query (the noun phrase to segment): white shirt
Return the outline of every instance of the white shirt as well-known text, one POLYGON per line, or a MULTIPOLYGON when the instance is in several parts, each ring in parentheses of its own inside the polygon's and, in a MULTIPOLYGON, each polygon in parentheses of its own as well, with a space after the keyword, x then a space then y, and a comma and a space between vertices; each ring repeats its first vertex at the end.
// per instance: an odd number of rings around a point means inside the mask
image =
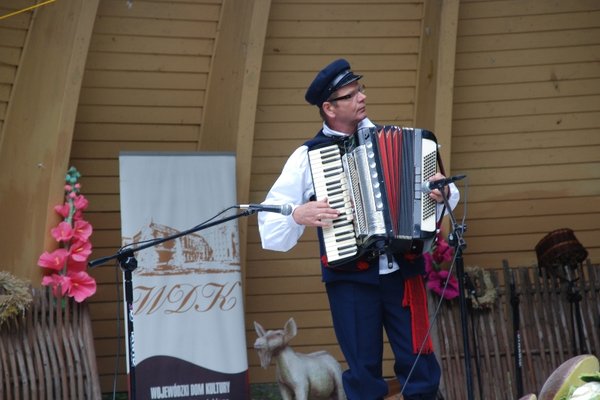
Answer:
MULTIPOLYGON (((295 150, 288 159, 280 175, 268 193, 263 204, 292 204, 294 208, 309 201, 314 191, 307 151, 307 146, 303 145, 295 150)), ((295 223, 292 215, 286 216, 276 213, 258 212, 258 223, 263 249, 279 251, 287 251, 294 247, 303 233, 306 226, 295 223)), ((380 274, 390 273, 398 270, 398 266, 394 261, 391 269, 388 264, 387 256, 382 255, 379 262, 380 274)), ((451 195, 448 201, 453 210, 459 200, 459 192, 455 185, 451 183, 450 188, 451 195)), ((328 136, 348 136, 347 134, 332 130, 323 122, 323 133, 328 136)), ((376 126, 366 117, 357 128, 376 126)), ((438 204, 437 211, 438 219, 442 211, 442 205, 438 204)))

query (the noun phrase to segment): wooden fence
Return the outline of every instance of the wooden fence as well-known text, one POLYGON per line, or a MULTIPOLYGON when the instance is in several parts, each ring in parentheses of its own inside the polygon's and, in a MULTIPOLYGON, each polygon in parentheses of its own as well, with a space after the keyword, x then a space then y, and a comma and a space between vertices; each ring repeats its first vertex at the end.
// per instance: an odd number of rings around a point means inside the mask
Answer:
POLYGON ((56 299, 46 288, 33 291, 34 302, 23 317, 0 328, 0 399, 25 400, 32 399, 64 400, 101 399, 91 326, 87 305, 75 303, 72 299, 56 299))
MULTIPOLYGON (((518 375, 522 381, 523 394, 538 393, 548 376, 564 361, 578 354, 600 354, 600 266, 588 263, 571 271, 570 283, 558 280, 534 267, 511 268, 505 263, 504 268, 485 270, 495 289, 495 299, 486 307, 477 306, 477 301, 485 292, 478 284, 486 280, 467 269, 467 274, 476 285, 468 301, 473 304, 467 316, 474 398, 481 400, 504 399, 518 399, 518 375), (515 357, 512 303, 518 300, 521 357, 515 357), (572 322, 581 316, 579 325, 572 322), (514 292, 510 289, 514 280, 514 292)), ((45 399, 101 399, 91 328, 87 305, 75 303, 70 299, 57 300, 46 289, 34 291, 34 304, 16 324, 5 325, 0 328, 0 399, 28 400, 45 399)), ((458 301, 443 301, 435 319, 434 338, 443 373, 441 390, 446 400, 462 400, 467 399, 462 328, 458 301)), ((430 304, 435 305, 439 298, 431 297, 430 304)))
MULTIPOLYGON (((518 399, 519 378, 522 383, 522 394, 538 393, 551 372, 567 359, 579 354, 600 354, 600 266, 589 263, 568 271, 571 276, 566 281, 535 267, 525 267, 511 268, 505 261, 503 268, 486 270, 496 290, 496 297, 489 307, 468 307, 467 322, 474 398, 482 400, 501 399, 518 399), (520 346, 516 346, 513 318, 513 304, 518 303, 520 346), (519 358, 515 356, 515 347, 521 349, 519 358), (511 280, 515 289, 511 291, 511 280)), ((434 336, 443 372, 441 389, 445 399, 450 400, 468 399, 462 327, 458 300, 442 302, 436 321, 434 336)), ((485 293, 484 288, 477 285, 482 279, 475 279, 477 288, 472 293, 485 293)), ((466 303, 474 305, 476 296, 469 296, 466 303)), ((430 303, 437 303, 440 297, 431 297, 430 303)), ((467 271, 467 276, 474 277, 467 271)))

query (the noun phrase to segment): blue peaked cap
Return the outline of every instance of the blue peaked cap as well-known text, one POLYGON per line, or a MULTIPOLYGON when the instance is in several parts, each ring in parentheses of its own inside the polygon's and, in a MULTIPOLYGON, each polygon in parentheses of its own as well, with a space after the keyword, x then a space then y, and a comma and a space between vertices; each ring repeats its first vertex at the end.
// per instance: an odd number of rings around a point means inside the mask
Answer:
POLYGON ((305 94, 305 98, 308 103, 321 107, 324 102, 338 89, 346 85, 362 78, 362 75, 357 75, 352 72, 350 65, 346 59, 339 59, 334 61, 324 68, 318 73, 305 94))

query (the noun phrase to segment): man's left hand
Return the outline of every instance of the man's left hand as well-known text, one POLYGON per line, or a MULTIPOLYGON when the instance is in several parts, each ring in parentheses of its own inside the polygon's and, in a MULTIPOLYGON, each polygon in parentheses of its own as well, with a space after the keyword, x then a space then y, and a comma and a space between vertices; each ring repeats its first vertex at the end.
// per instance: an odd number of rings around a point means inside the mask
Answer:
MULTIPOLYGON (((443 198, 442 194, 439 189, 433 189, 429 194, 430 197, 436 201, 436 202, 441 203, 443 202, 443 198)), ((434 181, 438 180, 445 179, 444 175, 438 172, 436 174, 429 178, 429 181, 434 181)), ((443 189, 447 199, 448 197, 449 199, 449 190, 450 190, 448 185, 447 185, 443 187, 443 189)))

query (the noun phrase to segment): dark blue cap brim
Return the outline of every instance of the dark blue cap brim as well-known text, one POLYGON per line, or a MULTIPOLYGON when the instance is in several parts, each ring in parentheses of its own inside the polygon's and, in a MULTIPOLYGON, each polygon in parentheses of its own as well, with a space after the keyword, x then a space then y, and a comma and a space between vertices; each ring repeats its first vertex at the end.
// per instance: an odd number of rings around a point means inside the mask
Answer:
POLYGON ((348 71, 348 73, 340 79, 340 80, 336 85, 331 87, 330 92, 330 94, 349 84, 358 80, 362 78, 362 75, 357 75, 352 72, 353 71, 348 71))

